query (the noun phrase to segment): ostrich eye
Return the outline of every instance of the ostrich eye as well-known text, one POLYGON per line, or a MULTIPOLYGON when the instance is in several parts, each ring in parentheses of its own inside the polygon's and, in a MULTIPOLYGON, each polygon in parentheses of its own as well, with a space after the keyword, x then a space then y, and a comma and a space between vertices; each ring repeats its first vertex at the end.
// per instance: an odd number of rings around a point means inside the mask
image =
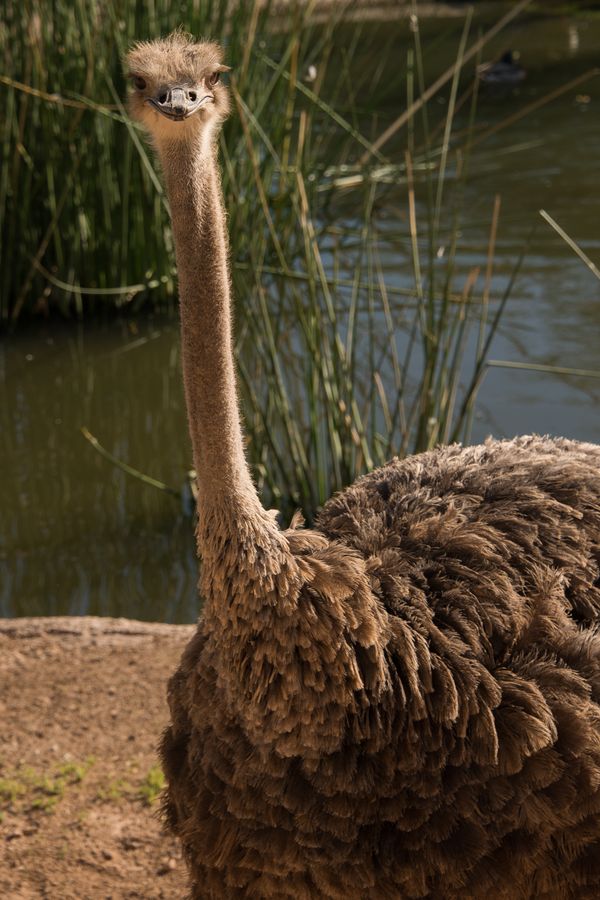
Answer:
POLYGON ((146 80, 143 78, 139 76, 134 76, 133 81, 135 88, 139 90, 143 90, 146 86, 146 80))
POLYGON ((215 71, 217 72, 214 72, 210 75, 208 80, 210 85, 212 86, 216 85, 219 80, 220 76, 220 71, 215 71))

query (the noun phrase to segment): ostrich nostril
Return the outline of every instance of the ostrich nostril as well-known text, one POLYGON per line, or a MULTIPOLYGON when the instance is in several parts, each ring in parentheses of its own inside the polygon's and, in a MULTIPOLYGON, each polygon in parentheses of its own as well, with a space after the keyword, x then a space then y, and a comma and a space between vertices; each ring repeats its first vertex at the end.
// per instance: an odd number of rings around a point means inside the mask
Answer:
POLYGON ((192 91, 189 92, 189 97, 190 101, 195 102, 197 98, 197 96, 196 92, 192 91))
POLYGON ((167 95, 165 92, 158 97, 160 103, 165 103, 167 100, 167 95))

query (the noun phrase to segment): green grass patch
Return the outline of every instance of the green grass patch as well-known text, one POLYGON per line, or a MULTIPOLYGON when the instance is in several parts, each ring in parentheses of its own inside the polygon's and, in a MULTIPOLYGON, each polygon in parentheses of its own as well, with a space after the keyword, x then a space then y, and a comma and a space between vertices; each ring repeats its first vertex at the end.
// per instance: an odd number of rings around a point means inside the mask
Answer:
POLYGON ((139 788, 138 795, 144 804, 151 807, 159 798, 166 785, 165 777, 162 770, 159 766, 155 766, 150 769, 139 788))
POLYGON ((116 778, 100 786, 96 793, 96 798, 102 802, 119 802, 123 800, 141 801, 145 806, 151 806, 156 802, 165 786, 165 781, 163 773, 160 767, 156 765, 151 768, 141 780, 121 777, 116 778))
POLYGON ((4 812, 26 812, 32 810, 41 810, 45 812, 51 812, 65 795, 68 789, 80 783, 94 764, 94 758, 90 757, 82 763, 69 762, 55 766, 48 772, 40 772, 29 766, 20 767, 0 779, 0 806, 4 812))
POLYGON ((118 802, 124 799, 132 797, 135 793, 135 788, 127 779, 121 778, 116 778, 101 786, 97 791, 96 798, 103 802, 118 802))

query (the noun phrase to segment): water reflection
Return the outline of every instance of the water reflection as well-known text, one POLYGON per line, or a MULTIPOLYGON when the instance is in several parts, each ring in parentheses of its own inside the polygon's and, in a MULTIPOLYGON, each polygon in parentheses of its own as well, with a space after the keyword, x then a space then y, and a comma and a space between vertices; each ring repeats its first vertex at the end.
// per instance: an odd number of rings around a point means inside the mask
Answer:
POLYGON ((45 614, 72 614, 127 615, 149 620, 190 621, 197 615, 196 572, 191 524, 177 500, 132 478, 103 459, 83 438, 79 429, 85 424, 115 455, 176 488, 182 486, 190 461, 179 367, 177 323, 113 323, 108 327, 77 329, 51 327, 17 336, 4 344, 0 354, 1 378, 4 388, 0 450, 5 476, 0 485, 0 531, 4 573, 0 585, 0 612, 4 615, 45 614))
MULTIPOLYGON (((529 241, 525 262, 513 292, 491 356, 499 359, 600 370, 597 348, 600 319, 600 282, 538 214, 545 208, 596 264, 600 259, 599 214, 600 77, 596 76, 576 85, 546 105, 535 107, 538 102, 596 67, 600 27, 598 17, 537 19, 531 16, 517 21, 485 49, 486 58, 498 60, 509 47, 520 52, 520 60, 528 76, 516 89, 483 85, 478 101, 475 143, 465 201, 456 281, 460 285, 471 267, 485 268, 490 224, 495 195, 501 195, 501 215, 496 245, 492 296, 498 299, 525 244, 529 241), (483 135, 530 106, 534 107, 525 117, 481 140, 483 135)), ((490 433, 506 436, 525 431, 562 433, 585 440, 600 441, 600 380, 551 376, 514 370, 493 369, 487 376, 480 394, 473 439, 478 440, 490 433)), ((406 218, 406 185, 388 185, 377 201, 386 277, 392 285, 408 285, 410 242, 406 218)), ((421 23, 428 84, 454 61, 461 22, 421 23)), ((407 133, 402 131, 386 149, 387 154, 401 160, 407 133)), ((382 129, 399 114, 398 104, 390 98, 382 119, 382 129)), ((460 134, 468 128, 468 106, 458 112, 454 131, 460 134)), ((397 43, 403 59, 410 42, 406 27, 398 30, 397 43)), ((372 32, 372 48, 391 30, 388 25, 372 32)), ((339 210, 351 220, 351 213, 342 199, 339 210)), ((490 26, 484 10, 479 20, 490 26)), ((425 209, 420 208, 421 221, 426 221, 425 209)))

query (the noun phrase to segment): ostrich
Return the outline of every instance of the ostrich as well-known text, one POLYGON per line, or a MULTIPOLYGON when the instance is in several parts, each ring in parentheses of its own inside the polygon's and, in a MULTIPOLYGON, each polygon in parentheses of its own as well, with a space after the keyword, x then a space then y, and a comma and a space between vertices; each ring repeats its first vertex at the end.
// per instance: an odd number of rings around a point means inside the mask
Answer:
POLYGON ((168 783, 163 809, 170 828, 179 836, 190 873, 192 897, 369 900, 481 898, 597 898, 600 894, 600 547, 600 447, 563 439, 526 437, 467 448, 453 446, 390 462, 327 502, 313 531, 297 520, 285 532, 261 505, 245 458, 232 351, 228 247, 215 140, 229 108, 221 48, 179 34, 135 46, 127 56, 132 116, 145 126, 158 153, 170 203, 179 275, 184 385, 198 486, 198 547, 202 562, 203 615, 169 685, 170 723, 159 749, 168 783))

